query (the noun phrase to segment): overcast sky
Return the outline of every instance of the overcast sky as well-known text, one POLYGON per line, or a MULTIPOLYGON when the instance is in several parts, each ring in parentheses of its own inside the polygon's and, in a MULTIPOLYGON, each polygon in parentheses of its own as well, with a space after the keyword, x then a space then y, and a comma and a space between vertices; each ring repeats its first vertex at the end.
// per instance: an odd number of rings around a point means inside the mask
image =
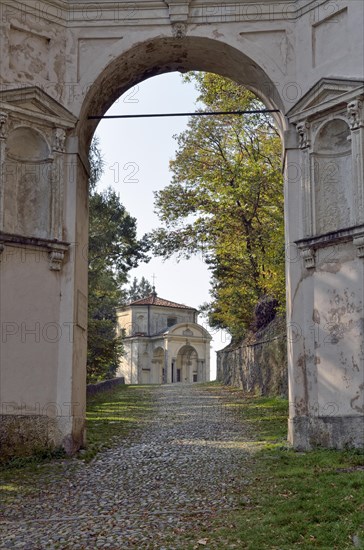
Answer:
MULTIPOLYGON (((154 211, 154 191, 164 188, 170 181, 169 162, 175 155, 176 143, 172 136, 186 129, 188 118, 182 118, 111 120, 100 121, 96 134, 100 140, 100 145, 105 163, 105 171, 99 186, 101 190, 111 185, 120 195, 120 199, 130 214, 137 218, 139 237, 159 225, 158 218, 154 211)), ((130 271, 130 278, 144 276, 151 282, 154 273, 156 289, 159 296, 197 308, 205 301, 209 301, 210 275, 205 265, 200 257, 178 262, 173 259, 165 261, 155 258, 147 264, 141 264, 137 269, 130 271)), ((190 112, 195 110, 197 93, 193 85, 183 83, 180 73, 170 73, 147 80, 123 95, 111 108, 107 114, 160 113, 173 112, 190 112)), ((221 331, 213 330, 206 326, 213 336, 212 350, 221 349, 226 346, 229 340, 228 336, 221 331)), ((211 379, 215 379, 216 367, 215 352, 211 352, 211 379)), ((204 323, 201 317, 199 322, 204 323)))

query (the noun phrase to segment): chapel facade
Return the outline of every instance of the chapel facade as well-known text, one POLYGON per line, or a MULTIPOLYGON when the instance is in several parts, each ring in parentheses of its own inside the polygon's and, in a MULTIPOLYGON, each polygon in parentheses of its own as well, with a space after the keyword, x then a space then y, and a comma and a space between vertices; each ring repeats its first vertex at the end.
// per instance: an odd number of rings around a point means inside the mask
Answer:
POLYGON ((204 327, 198 324, 198 311, 194 308, 158 297, 154 289, 150 296, 132 302, 126 306, 118 308, 117 315, 119 334, 124 336, 124 355, 121 359, 117 375, 124 377, 127 384, 152 384, 205 382, 210 380, 210 344, 212 337, 204 327))

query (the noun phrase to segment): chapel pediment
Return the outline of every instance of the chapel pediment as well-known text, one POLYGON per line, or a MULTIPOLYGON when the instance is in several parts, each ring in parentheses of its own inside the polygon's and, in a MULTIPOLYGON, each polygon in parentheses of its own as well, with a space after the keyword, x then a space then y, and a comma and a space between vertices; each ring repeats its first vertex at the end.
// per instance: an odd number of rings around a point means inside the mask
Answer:
POLYGON ((287 114, 290 121, 294 123, 305 118, 311 117, 315 115, 331 109, 341 103, 345 104, 349 102, 354 98, 364 93, 364 82, 359 80, 344 80, 327 78, 323 78, 310 90, 305 94, 287 114))
POLYGON ((0 108, 14 112, 18 112, 24 115, 42 117, 59 122, 68 127, 73 127, 77 121, 76 117, 69 111, 41 89, 37 87, 21 88, 22 89, 5 90, 0 93, 0 108))
POLYGON ((208 331, 201 325, 197 323, 191 322, 186 323, 179 323, 173 326, 163 333, 164 335, 169 337, 194 338, 202 338, 210 340, 212 338, 208 331))

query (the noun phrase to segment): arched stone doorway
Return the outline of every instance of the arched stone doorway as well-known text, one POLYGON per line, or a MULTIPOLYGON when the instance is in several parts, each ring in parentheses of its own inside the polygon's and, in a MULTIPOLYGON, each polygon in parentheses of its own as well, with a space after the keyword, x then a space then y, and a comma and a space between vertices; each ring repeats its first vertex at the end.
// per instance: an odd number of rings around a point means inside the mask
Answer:
POLYGON ((186 383, 197 382, 201 379, 201 374, 199 375, 199 361, 197 351, 191 345, 186 345, 181 347, 177 354, 176 362, 175 366, 176 370, 176 382, 182 382, 186 383))
POLYGON ((138 2, 134 10, 116 8, 108 2, 80 6, 77 2, 64 2, 62 8, 30 6, 25 15, 22 1, 13 0, 1 31, 4 43, 0 73, 0 146, 1 188, 0 203, 1 377, 0 398, 3 415, 0 437, 12 446, 7 434, 22 433, 25 424, 29 444, 63 445, 70 453, 82 444, 84 432, 87 303, 87 212, 88 148, 97 124, 90 116, 103 115, 120 94, 142 80, 164 72, 195 70, 216 72, 250 88, 270 107, 281 111, 275 116, 282 138, 285 181, 288 347, 290 397, 290 439, 297 448, 308 448, 316 443, 326 446, 363 446, 364 388, 363 327, 364 188, 363 30, 364 3, 342 0, 339 7, 327 11, 327 1, 265 2, 264 7, 242 1, 234 2, 235 12, 215 1, 138 2), (51 212, 41 227, 34 227, 38 207, 27 209, 22 198, 16 209, 29 219, 18 226, 25 235, 16 233, 14 227, 4 224, 4 211, 9 175, 6 170, 11 156, 11 134, 21 128, 24 136, 37 132, 49 148, 43 156, 31 159, 34 164, 46 163, 51 178, 19 178, 19 185, 42 187, 51 212), (350 134, 351 152, 340 148, 340 165, 330 179, 321 179, 323 145, 332 128, 321 130, 331 120, 344 120, 350 134), (321 186, 333 185, 337 197, 343 195, 341 170, 351 162, 351 173, 345 193, 345 210, 339 211, 340 228, 319 218, 326 195, 321 186))

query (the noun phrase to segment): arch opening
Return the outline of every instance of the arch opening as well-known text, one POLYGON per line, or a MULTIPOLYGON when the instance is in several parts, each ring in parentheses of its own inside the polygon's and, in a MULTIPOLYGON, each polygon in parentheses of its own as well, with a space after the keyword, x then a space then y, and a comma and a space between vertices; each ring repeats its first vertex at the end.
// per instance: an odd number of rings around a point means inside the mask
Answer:
MULTIPOLYGON (((159 20, 157 3, 150 3, 149 16, 107 25, 103 21, 52 20, 52 37, 39 39, 39 20, 29 17, 25 29, 32 53, 28 59, 13 53, 20 31, 12 24, 5 29, 3 82, 20 88, 1 96, 0 141, 1 160, 10 158, 36 169, 41 176, 13 172, 7 179, 0 218, 2 229, 0 252, 11 249, 13 261, 1 261, 1 280, 5 289, 22 288, 15 301, 8 290, 2 294, 2 319, 16 319, 18 328, 34 311, 44 324, 57 322, 64 330, 63 340, 57 345, 36 347, 33 341, 20 347, 21 330, 6 343, 1 395, 20 405, 15 414, 22 412, 23 395, 27 395, 27 407, 47 400, 80 405, 64 412, 55 425, 56 438, 71 452, 83 443, 87 315, 87 262, 83 253, 87 246, 87 154, 97 123, 89 120, 91 114, 103 115, 121 94, 149 77, 169 72, 199 70, 223 75, 253 91, 267 106, 281 110, 275 118, 285 145, 285 210, 287 245, 298 250, 294 260, 286 254, 287 278, 290 403, 290 439, 298 449, 307 449, 316 444, 334 448, 363 447, 362 358, 359 329, 362 325, 362 274, 364 209, 363 188, 363 97, 361 5, 347 1, 338 18, 337 31, 342 38, 340 52, 326 40, 329 18, 312 18, 312 10, 306 9, 290 18, 266 10, 264 18, 241 21, 233 17, 201 19, 193 9, 187 19, 186 36, 172 38, 174 10, 165 8, 159 20), (37 148, 21 150, 10 135, 16 121, 44 129, 45 142, 29 132, 17 136, 38 143, 37 148), (22 262, 21 254, 35 246, 42 261, 22 262), (346 388, 339 370, 352 363, 351 378, 346 388), (316 133, 322 121, 327 121, 345 119, 347 126, 337 122, 316 133), (329 413, 326 405, 340 400, 340 407, 329 413), (332 327, 340 326, 340 338, 332 337, 332 327), (338 326, 338 303, 343 302, 338 326), (306 40, 310 33, 315 35, 311 45, 306 40), (32 367, 23 376, 28 361, 32 367), (292 125, 297 124, 299 140, 292 125), (351 33, 344 32, 350 22, 351 33), (27 214, 30 223, 22 223, 27 214), (67 93, 69 81, 72 98, 67 93)), ((22 19, 16 8, 13 21, 22 19)), ((48 431, 48 423, 42 420, 45 435, 48 431)), ((4 163, 7 173, 15 167, 4 163)))
MULTIPOLYGON (((177 72, 197 71, 214 73, 227 78, 253 91, 260 100, 269 108, 283 110, 283 102, 276 87, 263 69, 249 57, 230 45, 212 39, 193 37, 189 37, 182 41, 170 38, 158 38, 144 42, 132 48, 107 65, 95 80, 88 92, 83 105, 77 130, 80 140, 80 146, 86 151, 94 133, 98 126, 99 122, 87 118, 94 115, 101 116, 126 92, 138 84, 153 77, 168 73, 177 72)), ((275 113, 274 118, 281 135, 286 126, 285 118, 279 113, 275 113)))
POLYGON ((193 346, 186 344, 180 348, 177 354, 176 361, 176 382, 181 382, 188 383, 201 381, 202 377, 201 374, 201 368, 198 354, 196 350, 193 346))
POLYGON ((77 130, 81 143, 87 150, 99 121, 89 120, 88 116, 103 116, 110 107, 121 95, 134 86, 151 77, 171 72, 179 72, 198 71, 214 73, 230 79, 252 91, 269 109, 277 109, 282 112, 273 115, 282 137, 286 126, 285 118, 282 114, 284 110, 284 102, 276 86, 263 68, 252 58, 225 42, 203 37, 185 37, 183 41, 173 38, 163 37, 142 42, 116 58, 110 63, 106 64, 88 90, 81 109, 80 119, 77 130))

